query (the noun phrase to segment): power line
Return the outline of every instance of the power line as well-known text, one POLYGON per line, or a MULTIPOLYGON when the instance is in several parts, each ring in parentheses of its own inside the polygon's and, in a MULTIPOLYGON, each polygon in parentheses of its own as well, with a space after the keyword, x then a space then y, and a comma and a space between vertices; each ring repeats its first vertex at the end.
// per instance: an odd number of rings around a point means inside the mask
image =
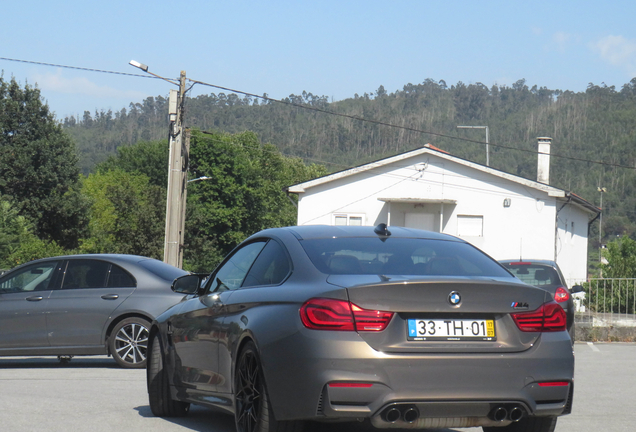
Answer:
MULTIPOLYGON (((275 99, 225 87, 188 79, 193 83, 207 86, 251 97, 258 98, 268 101, 296 107, 354 120, 408 131, 472 143, 492 146, 504 149, 513 150, 533 154, 548 154, 545 153, 498 144, 492 142, 488 143, 476 140, 434 132, 419 129, 410 127, 397 125, 377 120, 360 117, 352 115, 339 113, 321 108, 275 99)), ((591 163, 619 168, 625 168, 635 170, 636 167, 623 165, 600 161, 597 161, 550 153, 549 155, 553 157, 582 162, 591 163)))
POLYGON ((40 62, 24 60, 1 57, 0 56, 0 60, 3 60, 31 64, 69 69, 86 71, 119 75, 146 78, 158 79, 159 78, 149 75, 145 75, 112 71, 90 68, 72 66, 40 62))
MULTIPOLYGON (((382 126, 409 131, 414 133, 423 134, 467 142, 476 144, 487 145, 503 149, 518 151, 533 154, 545 154, 540 152, 490 142, 488 143, 476 140, 403 126, 372 119, 365 118, 347 114, 339 113, 325 109, 267 97, 263 95, 259 95, 187 78, 187 80, 195 84, 200 84, 206 86, 272 102, 331 115, 382 126)), ((119 75, 158 79, 160 78, 150 75, 144 75, 80 67, 55 64, 0 57, 1 60, 72 69, 101 73, 115 74, 119 75)), ((610 167, 636 170, 636 167, 600 161, 598 161, 556 154, 550 154, 551 157, 587 163, 591 163, 610 167)))

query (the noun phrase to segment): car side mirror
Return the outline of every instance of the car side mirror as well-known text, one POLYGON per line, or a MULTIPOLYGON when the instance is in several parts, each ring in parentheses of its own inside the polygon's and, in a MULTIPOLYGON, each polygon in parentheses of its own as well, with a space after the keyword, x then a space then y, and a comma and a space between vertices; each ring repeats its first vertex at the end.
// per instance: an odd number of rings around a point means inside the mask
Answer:
POLYGON ((171 288, 174 292, 184 294, 190 295, 194 294, 198 294, 201 287, 201 281, 208 275, 194 274, 189 274, 176 278, 173 282, 171 288))
POLYGON ((575 285, 570 289, 571 293, 575 294, 576 293, 584 292, 584 288, 583 287, 579 285, 575 285))

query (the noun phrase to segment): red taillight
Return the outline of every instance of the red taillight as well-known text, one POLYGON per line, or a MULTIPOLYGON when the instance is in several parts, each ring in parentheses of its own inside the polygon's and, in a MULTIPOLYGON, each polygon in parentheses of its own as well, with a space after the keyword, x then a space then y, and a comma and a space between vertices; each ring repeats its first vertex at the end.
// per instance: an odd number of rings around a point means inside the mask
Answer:
POLYGON ((303 304, 300 310, 301 319, 306 328, 324 330, 331 330, 354 331, 354 323, 350 303, 345 301, 330 299, 312 299, 303 304))
POLYGON ((511 316, 520 330, 526 332, 548 332, 565 331, 567 319, 563 308, 557 302, 552 301, 543 305, 538 309, 531 312, 515 313, 511 316))
POLYGON ((361 308, 354 304, 351 304, 357 331, 381 331, 385 329, 393 316, 393 312, 389 312, 374 310, 366 310, 361 308))
POLYGON ((568 386, 569 384, 570 383, 566 381, 562 381, 560 382, 540 382, 537 384, 541 387, 557 387, 568 386))
POLYGON ((569 299, 570 295, 567 289, 563 287, 558 287, 555 292, 554 299, 559 303, 565 302, 569 299))
POLYGON ((374 385, 371 383, 347 382, 333 382, 328 384, 329 387, 336 388, 370 388, 374 385))
POLYGON ((347 301, 331 299, 316 299, 309 299, 300 309, 300 315, 302 321, 306 328, 320 330, 359 331, 381 331, 385 329, 393 316, 393 312, 388 312, 363 309, 347 301))

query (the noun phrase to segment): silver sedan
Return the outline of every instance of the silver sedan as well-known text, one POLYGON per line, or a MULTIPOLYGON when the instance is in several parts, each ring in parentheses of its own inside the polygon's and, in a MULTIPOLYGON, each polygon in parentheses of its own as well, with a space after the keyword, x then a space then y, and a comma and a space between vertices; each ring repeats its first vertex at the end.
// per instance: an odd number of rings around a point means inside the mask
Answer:
POLYGON ((13 356, 48 355, 59 356, 62 361, 68 361, 72 356, 110 354, 119 365, 130 368, 142 368, 146 366, 149 323, 161 313, 181 300, 185 295, 173 292, 170 288, 173 278, 187 274, 187 272, 154 259, 131 255, 77 255, 53 257, 29 262, 0 276, 0 356, 13 356))

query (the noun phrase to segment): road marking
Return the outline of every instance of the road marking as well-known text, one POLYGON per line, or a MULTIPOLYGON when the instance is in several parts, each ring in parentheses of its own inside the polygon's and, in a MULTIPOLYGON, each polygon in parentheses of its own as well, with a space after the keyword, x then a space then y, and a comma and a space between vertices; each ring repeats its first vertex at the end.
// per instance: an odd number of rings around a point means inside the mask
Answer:
POLYGON ((596 346, 591 342, 587 342, 588 346, 594 351, 596 352, 600 352, 599 348, 596 346))

